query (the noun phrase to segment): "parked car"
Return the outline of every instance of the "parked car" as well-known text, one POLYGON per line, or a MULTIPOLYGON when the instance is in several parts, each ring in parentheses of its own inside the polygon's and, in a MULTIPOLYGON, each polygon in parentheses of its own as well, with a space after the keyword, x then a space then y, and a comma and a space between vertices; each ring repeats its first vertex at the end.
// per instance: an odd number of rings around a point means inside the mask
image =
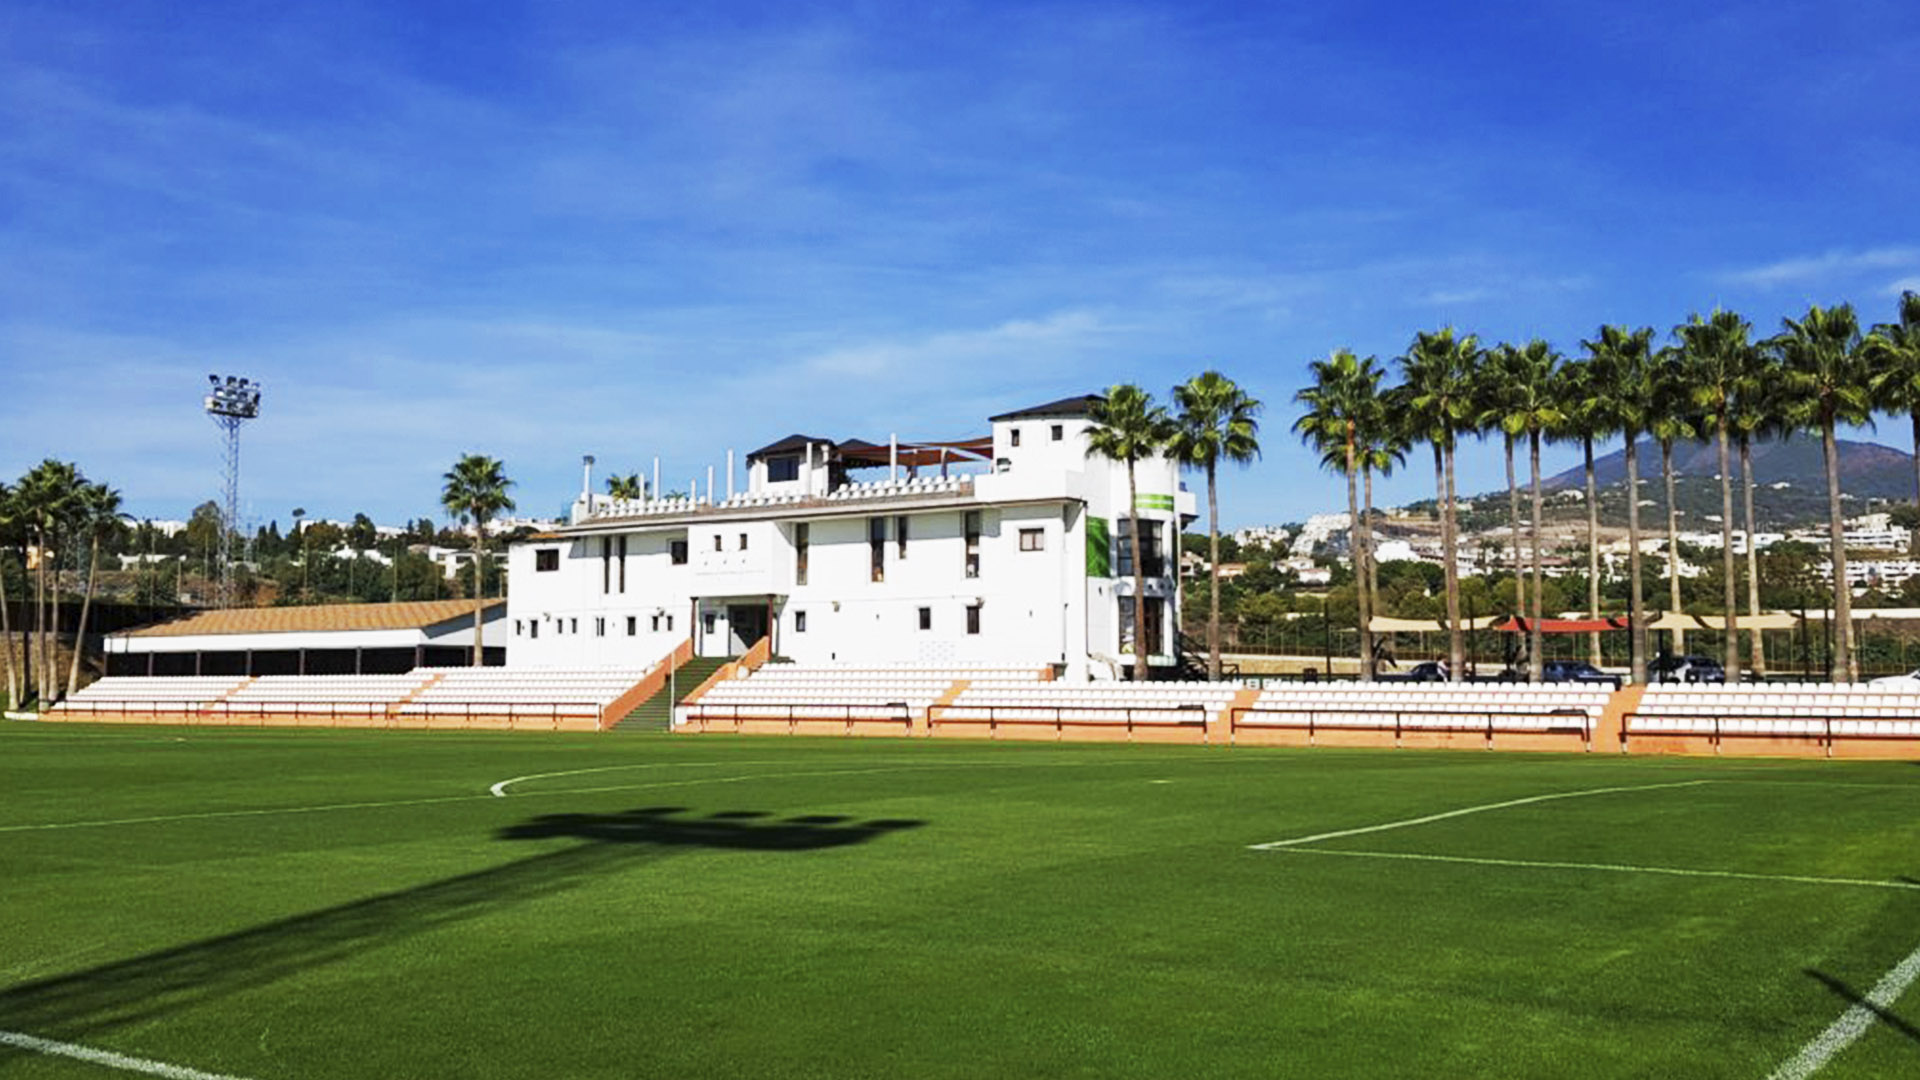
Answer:
POLYGON ((1648 677, 1650 682, 1661 683, 1724 683, 1726 679, 1724 669, 1720 663, 1708 657, 1697 655, 1661 655, 1648 665, 1648 677))
POLYGON ((1438 661, 1427 661, 1416 664, 1405 673, 1404 677, 1405 681, 1424 682, 1444 682, 1448 680, 1446 665, 1438 661))
POLYGON ((1589 663, 1569 660, 1546 660, 1543 665, 1543 680, 1552 683, 1574 682, 1579 683, 1604 683, 1618 690, 1622 681, 1619 676, 1607 673, 1589 663))
POLYGON ((1910 691, 1920 691, 1920 669, 1904 674, 1880 677, 1869 680, 1868 686, 1910 691))

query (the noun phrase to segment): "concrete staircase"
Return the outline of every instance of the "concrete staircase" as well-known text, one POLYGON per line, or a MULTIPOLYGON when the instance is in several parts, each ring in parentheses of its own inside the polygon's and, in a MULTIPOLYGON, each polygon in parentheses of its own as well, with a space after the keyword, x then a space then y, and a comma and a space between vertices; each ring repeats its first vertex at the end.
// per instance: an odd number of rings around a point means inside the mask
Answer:
POLYGON ((614 724, 610 730, 621 732, 659 732, 668 730, 671 724, 672 706, 676 704, 668 686, 683 696, 698 687, 717 670, 730 660, 726 658, 693 657, 675 672, 673 681, 639 704, 626 716, 614 724))

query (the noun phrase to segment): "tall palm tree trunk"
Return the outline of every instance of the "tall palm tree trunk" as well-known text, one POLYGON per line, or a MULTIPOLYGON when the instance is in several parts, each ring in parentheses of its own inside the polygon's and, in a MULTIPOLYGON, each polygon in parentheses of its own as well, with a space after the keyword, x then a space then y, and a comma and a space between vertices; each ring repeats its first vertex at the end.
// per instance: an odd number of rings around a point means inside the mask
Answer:
POLYGON ((1444 580, 1449 637, 1449 677, 1451 681, 1464 681, 1466 664, 1465 639, 1460 616, 1461 599, 1458 577, 1456 523, 1454 496, 1454 464, 1452 447, 1449 440, 1443 439, 1436 447, 1437 479, 1439 483, 1444 567, 1444 580))
POLYGON ((15 662, 13 636, 5 586, 6 573, 5 548, 0 546, 0 662, 4 662, 7 692, 6 707, 10 709, 18 707, 20 700, 20 671, 15 662))
MULTIPOLYGON (((61 626, 61 614, 60 595, 61 577, 60 566, 56 560, 53 569, 50 602, 50 622, 49 659, 45 679, 47 686, 45 699, 54 700, 59 692, 58 649, 61 626)), ((65 536, 58 541, 59 548, 65 548, 65 536)))
POLYGON ((35 569, 35 643, 36 653, 34 666, 35 696, 37 702, 44 708, 48 694, 46 672, 48 668, 46 577, 47 547, 44 529, 37 531, 37 561, 35 569))
POLYGON ((1129 528, 1133 570, 1134 681, 1144 683, 1148 678, 1148 655, 1145 620, 1144 571, 1141 555, 1141 542, 1135 471, 1133 461, 1128 459, 1129 528))
MULTIPOLYGON (((1586 488, 1588 573, 1588 595, 1589 617, 1598 618, 1601 612, 1600 559, 1597 545, 1599 513, 1594 460, 1593 439, 1583 437, 1584 465, 1584 476, 1586 488)), ((1598 631, 1589 632, 1590 663, 1597 667, 1603 663, 1601 636, 1598 631)))
MULTIPOLYGON (((1747 595, 1749 615, 1757 620, 1761 614, 1760 585, 1755 537, 1754 480, 1751 457, 1751 443, 1749 435, 1743 431, 1739 437, 1744 507, 1745 555, 1747 566, 1747 595)), ((1750 634, 1750 669, 1756 678, 1764 679, 1766 672, 1763 631, 1757 624, 1750 634)))
POLYGON ((1630 677, 1635 684, 1644 685, 1647 677, 1647 631, 1644 610, 1643 561, 1640 546, 1639 487, 1637 444, 1638 431, 1626 430, 1625 459, 1627 485, 1629 558, 1630 677))
POLYGON ((1737 618, 1736 566, 1731 544, 1733 511, 1729 440, 1724 416, 1717 426, 1717 444, 1722 510, 1721 518, 1724 610, 1725 614, 1724 669, 1728 682, 1737 682, 1740 674, 1739 638, 1737 618))
MULTIPOLYGON (((1677 614, 1684 613, 1680 575, 1680 559, 1677 542, 1677 512, 1674 471, 1672 467, 1672 441, 1663 438, 1660 442, 1666 506, 1667 556, 1667 573, 1669 588, 1669 610, 1677 614)), ((1677 622, 1673 632, 1674 654, 1686 653, 1685 629, 1677 622)))
POLYGON ((1508 553, 1515 589, 1514 615, 1524 616, 1527 610, 1525 582, 1523 576, 1523 562, 1519 544, 1520 534, 1520 509, 1519 492, 1515 471, 1515 438, 1509 434, 1504 439, 1506 474, 1509 499, 1509 534, 1508 553))
MULTIPOLYGON (((1910 411, 1910 419, 1912 434, 1912 440, 1914 448, 1913 461, 1915 471, 1916 493, 1916 503, 1920 505, 1920 407, 1910 411)), ((1915 545, 1920 546, 1920 532, 1916 532, 1915 545)))
POLYGON ((1217 510, 1217 469, 1215 461, 1209 459, 1206 466, 1209 522, 1209 608, 1208 631, 1208 680, 1215 682, 1220 680, 1222 667, 1220 633, 1221 629, 1219 561, 1219 534, 1217 510))
POLYGON ((484 665, 483 629, 485 600, 482 571, 484 528, 476 516, 474 554, 474 636, 472 666, 478 668, 484 665))
POLYGON ((1372 497, 1372 469, 1364 463, 1362 467, 1363 495, 1363 529, 1366 540, 1367 555, 1366 568, 1370 605, 1377 607, 1380 594, 1377 561, 1374 556, 1373 533, 1374 504, 1372 497))
POLYGON ((1829 526, 1833 577, 1833 603, 1831 615, 1834 646, 1830 676, 1834 684, 1857 680, 1857 661, 1853 654, 1851 636, 1851 593, 1847 572, 1834 419, 1830 413, 1822 417, 1822 442, 1828 489, 1829 526))
POLYGON ((96 534, 91 540, 88 571, 83 599, 83 603, 75 633, 74 649, 70 664, 65 695, 69 697, 77 693, 82 657, 84 651, 86 627, 96 580, 99 549, 99 538, 96 534))
POLYGON ((1370 624, 1370 604, 1367 592, 1364 547, 1360 537, 1356 455, 1354 435, 1350 425, 1346 446, 1346 481, 1350 528, 1349 536, 1353 559, 1360 652, 1359 678, 1362 682, 1372 681, 1372 642, 1370 624))
POLYGON ((1530 682, 1540 683, 1544 676, 1543 634, 1540 624, 1543 614, 1543 575, 1541 525, 1543 510, 1541 486, 1541 434, 1537 429, 1530 432, 1531 502, 1531 520, 1529 526, 1531 553, 1531 624, 1529 634, 1529 650, 1528 673, 1530 682))

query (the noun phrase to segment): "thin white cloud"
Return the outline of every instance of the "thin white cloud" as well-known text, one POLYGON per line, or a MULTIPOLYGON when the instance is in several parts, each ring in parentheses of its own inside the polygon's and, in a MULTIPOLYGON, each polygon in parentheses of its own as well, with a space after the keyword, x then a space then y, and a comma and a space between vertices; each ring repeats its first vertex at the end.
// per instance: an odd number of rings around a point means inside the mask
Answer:
POLYGON ((1890 296, 1898 296, 1910 291, 1915 292, 1920 292, 1920 274, 1901 278, 1893 282, 1883 290, 1884 294, 1890 296))
POLYGON ((1773 288, 1796 284, 1820 283, 1872 270, 1902 270, 1920 266, 1920 247, 1884 247, 1859 251, 1831 250, 1817 255, 1792 257, 1761 265, 1728 272, 1720 276, 1727 282, 1763 288, 1773 288))

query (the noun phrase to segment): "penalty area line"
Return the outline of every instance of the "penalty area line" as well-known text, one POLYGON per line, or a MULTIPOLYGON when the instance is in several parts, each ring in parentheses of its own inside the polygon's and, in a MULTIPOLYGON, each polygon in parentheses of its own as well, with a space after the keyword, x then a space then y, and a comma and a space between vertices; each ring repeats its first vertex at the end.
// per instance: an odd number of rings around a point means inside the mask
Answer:
POLYGON ((1880 980, 1866 995, 1864 1000, 1853 1005, 1795 1055, 1768 1075, 1767 1080, 1806 1080, 1868 1031, 1883 1011, 1890 1009, 1920 976, 1920 948, 1916 948, 1880 980))
POLYGON ((1342 857, 1442 863, 1532 869, 1552 869, 1744 880, 1910 891, 1920 891, 1920 883, 1913 882, 1745 872, 1704 869, 1563 861, 1510 859, 1406 852, 1378 852, 1299 847, 1271 849, 1286 853, 1342 857))
POLYGON ((1264 851, 1280 850, 1330 840, 1407 828, 1475 814, 1546 802, 1609 794, 1692 787, 1708 784, 1713 781, 1698 779, 1685 781, 1597 788, 1545 794, 1477 805, 1418 817, 1288 839, 1248 845, 1251 850, 1264 851))
POLYGON ((64 1057, 119 1070, 161 1077, 171 1080, 247 1080, 230 1074, 215 1073, 76 1044, 41 1038, 23 1033, 0 1030, 0 1044, 45 1055, 64 1057))

